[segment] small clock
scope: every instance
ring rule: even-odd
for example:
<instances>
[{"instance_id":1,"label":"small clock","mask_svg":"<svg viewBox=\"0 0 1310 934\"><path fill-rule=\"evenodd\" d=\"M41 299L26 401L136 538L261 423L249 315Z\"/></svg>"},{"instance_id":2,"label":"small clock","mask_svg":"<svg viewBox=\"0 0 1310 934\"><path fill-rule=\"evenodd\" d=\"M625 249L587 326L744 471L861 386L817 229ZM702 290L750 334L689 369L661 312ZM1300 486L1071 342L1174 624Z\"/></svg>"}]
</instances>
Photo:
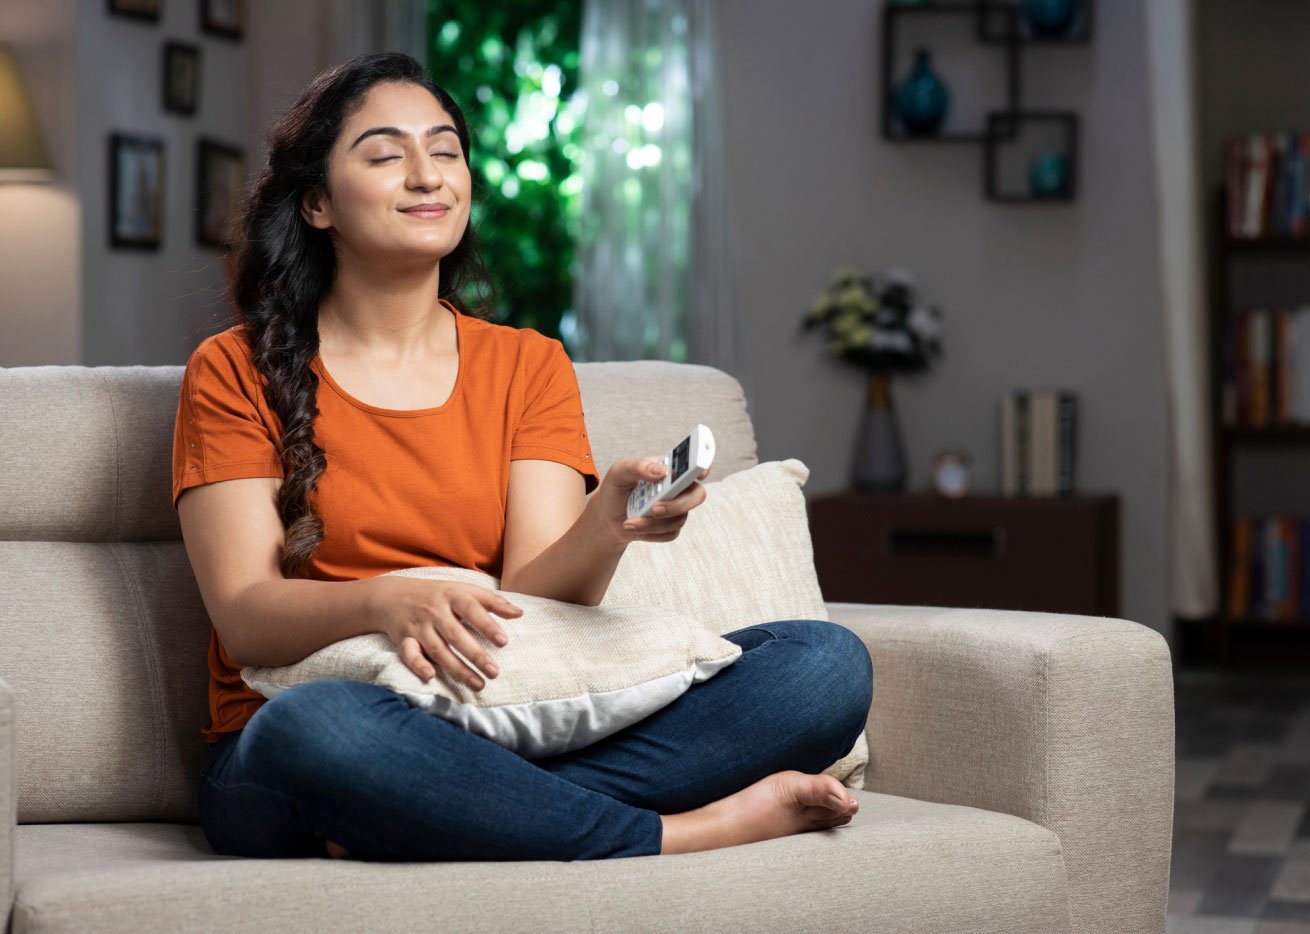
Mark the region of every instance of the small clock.
<instances>
[{"instance_id":1,"label":"small clock","mask_svg":"<svg viewBox=\"0 0 1310 934\"><path fill-rule=\"evenodd\" d=\"M960 449L949 449L939 453L934 457L931 474L933 487L936 493L946 498L959 498L968 494L970 485L970 472L971 458L967 451Z\"/></svg>"}]
</instances>

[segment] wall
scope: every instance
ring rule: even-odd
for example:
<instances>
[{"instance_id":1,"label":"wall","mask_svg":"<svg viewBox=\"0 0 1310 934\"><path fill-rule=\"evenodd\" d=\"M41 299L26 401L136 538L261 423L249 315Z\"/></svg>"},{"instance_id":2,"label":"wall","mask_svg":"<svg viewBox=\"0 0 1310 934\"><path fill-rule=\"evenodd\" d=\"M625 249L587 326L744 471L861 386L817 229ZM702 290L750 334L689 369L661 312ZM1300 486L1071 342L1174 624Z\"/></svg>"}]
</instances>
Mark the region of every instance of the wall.
<instances>
[{"instance_id":1,"label":"wall","mask_svg":"<svg viewBox=\"0 0 1310 934\"><path fill-rule=\"evenodd\" d=\"M228 313L221 293L222 273L217 249L195 243L196 144L201 135L231 145L244 146L247 136L246 89L249 45L199 31L199 0L165 2L158 24L110 15L103 0L77 0L76 40L78 65L77 108L83 158L78 171L78 187L82 195L82 230L84 361L86 365L176 364L184 361L189 350ZM163 232L161 249L150 252L109 248L108 137L114 130L161 137L165 145ZM200 46L201 71L198 112L192 117L165 111L162 105L162 49L170 38Z\"/></svg>"},{"instance_id":2,"label":"wall","mask_svg":"<svg viewBox=\"0 0 1310 934\"><path fill-rule=\"evenodd\" d=\"M973 453L977 491L999 489L999 397L1008 388L1066 386L1081 395L1077 486L1085 492L1116 491L1122 496L1122 615L1169 634L1164 371L1144 12L1133 0L1100 2L1092 45L1024 50L1025 105L1076 109L1083 117L1079 199L1072 205L1002 205L983 200L979 148L971 145L889 144L878 136L879 4L812 0L801 17L785 0L725 0L717 5L729 170L738 220L737 296L744 305L747 365L756 376L751 408L763 460L800 456L812 469L807 496L846 486L866 379L827 357L821 337L796 335L799 317L839 264L851 263L870 271L905 265L917 275L926 298L943 308L945 355L932 372L896 380L893 392L903 428L911 489L924 489L933 452L947 443L960 443ZM953 85L967 107L975 77L965 70Z\"/></svg>"},{"instance_id":3,"label":"wall","mask_svg":"<svg viewBox=\"0 0 1310 934\"><path fill-rule=\"evenodd\" d=\"M81 215L76 184L79 153L76 119L74 16L74 0L44 0L37 2L0 4L0 41L11 45L55 173L54 182L40 185L0 185L0 317L0 366L80 363L82 350L79 232Z\"/></svg>"}]
</instances>

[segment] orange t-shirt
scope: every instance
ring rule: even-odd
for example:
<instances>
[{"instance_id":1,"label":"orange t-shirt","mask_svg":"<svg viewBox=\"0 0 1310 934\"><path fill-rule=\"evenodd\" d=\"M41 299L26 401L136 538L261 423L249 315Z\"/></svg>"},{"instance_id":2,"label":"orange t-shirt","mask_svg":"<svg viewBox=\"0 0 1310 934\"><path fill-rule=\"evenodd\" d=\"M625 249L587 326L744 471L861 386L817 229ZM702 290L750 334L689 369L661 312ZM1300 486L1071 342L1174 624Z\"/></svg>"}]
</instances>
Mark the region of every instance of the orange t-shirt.
<instances>
[{"instance_id":1,"label":"orange t-shirt","mask_svg":"<svg viewBox=\"0 0 1310 934\"><path fill-rule=\"evenodd\" d=\"M462 313L443 301L456 316L459 361L455 386L443 406L414 410L388 410L354 399L330 377L317 354L310 365L319 378L314 439L326 452L327 465L310 500L324 523L325 537L313 554L306 577L324 581L358 580L402 568L433 565L466 567L501 576L510 460L543 459L568 464L583 473L588 494L601 482L592 458L575 370L561 342L531 329L501 325ZM276 445L282 424L266 402L243 324L203 339L186 364L176 417L172 465L174 505L188 487L237 478L285 476ZM243 727L266 698L248 687L212 628L208 654L210 725L202 730L208 743Z\"/></svg>"}]
</instances>

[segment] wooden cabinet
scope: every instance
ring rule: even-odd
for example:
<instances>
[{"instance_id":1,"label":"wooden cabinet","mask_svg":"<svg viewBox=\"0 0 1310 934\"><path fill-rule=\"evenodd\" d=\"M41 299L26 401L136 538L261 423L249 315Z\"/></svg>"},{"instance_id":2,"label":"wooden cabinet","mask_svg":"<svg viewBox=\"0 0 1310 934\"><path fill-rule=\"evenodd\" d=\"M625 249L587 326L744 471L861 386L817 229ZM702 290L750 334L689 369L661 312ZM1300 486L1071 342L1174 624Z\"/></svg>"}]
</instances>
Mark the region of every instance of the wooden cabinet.
<instances>
[{"instance_id":1,"label":"wooden cabinet","mask_svg":"<svg viewBox=\"0 0 1310 934\"><path fill-rule=\"evenodd\" d=\"M1084 495L1068 497L1016 497L979 495L950 500L932 492L897 494L842 492L811 497L808 506L817 574L827 601L1014 609L1118 617L1120 612L1119 559L1119 499L1117 495Z\"/></svg>"}]
</instances>

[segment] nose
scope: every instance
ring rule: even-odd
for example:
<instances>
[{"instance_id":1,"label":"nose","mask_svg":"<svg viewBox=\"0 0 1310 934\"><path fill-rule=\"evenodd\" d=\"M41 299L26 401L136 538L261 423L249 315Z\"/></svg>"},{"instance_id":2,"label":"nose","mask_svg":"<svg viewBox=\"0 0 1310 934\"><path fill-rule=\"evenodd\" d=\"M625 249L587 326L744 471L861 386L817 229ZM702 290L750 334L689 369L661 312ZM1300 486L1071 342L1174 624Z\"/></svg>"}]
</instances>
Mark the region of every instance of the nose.
<instances>
[{"instance_id":1,"label":"nose","mask_svg":"<svg viewBox=\"0 0 1310 934\"><path fill-rule=\"evenodd\" d=\"M441 171L436 158L428 155L424 149L412 165L409 180L411 186L426 190L440 188L444 183L444 177Z\"/></svg>"}]
</instances>

